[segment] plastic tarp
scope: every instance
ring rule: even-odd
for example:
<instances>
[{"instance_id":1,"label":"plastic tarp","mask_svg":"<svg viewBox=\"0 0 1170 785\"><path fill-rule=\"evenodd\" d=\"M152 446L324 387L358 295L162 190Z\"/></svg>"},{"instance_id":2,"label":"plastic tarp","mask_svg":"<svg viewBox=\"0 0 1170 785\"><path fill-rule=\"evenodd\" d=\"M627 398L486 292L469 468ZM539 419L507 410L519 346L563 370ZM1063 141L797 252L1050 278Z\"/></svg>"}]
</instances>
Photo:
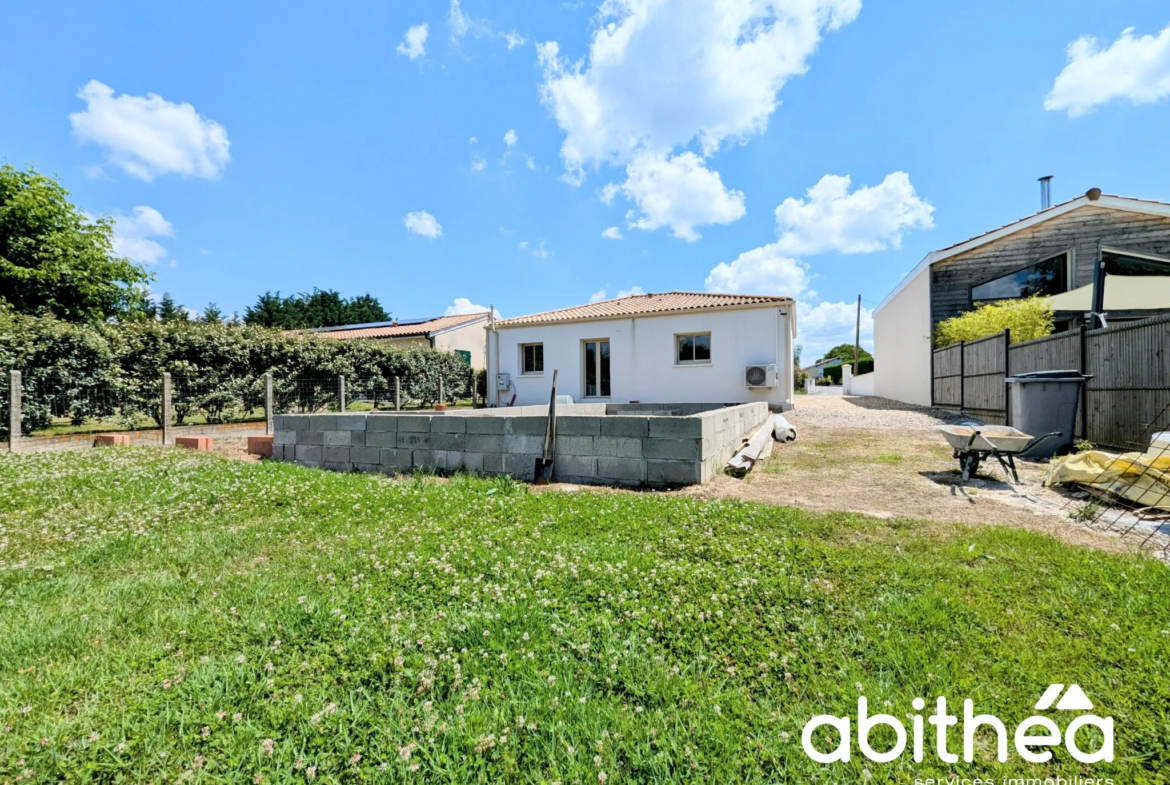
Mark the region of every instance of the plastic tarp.
<instances>
[{"instance_id":1,"label":"plastic tarp","mask_svg":"<svg viewBox=\"0 0 1170 785\"><path fill-rule=\"evenodd\" d=\"M1062 483L1074 483L1102 491L1142 506L1170 512L1170 452L1155 449L1150 452L1115 454L1094 450L1055 459L1051 462L1044 479L1044 485L1050 486Z\"/></svg>"}]
</instances>

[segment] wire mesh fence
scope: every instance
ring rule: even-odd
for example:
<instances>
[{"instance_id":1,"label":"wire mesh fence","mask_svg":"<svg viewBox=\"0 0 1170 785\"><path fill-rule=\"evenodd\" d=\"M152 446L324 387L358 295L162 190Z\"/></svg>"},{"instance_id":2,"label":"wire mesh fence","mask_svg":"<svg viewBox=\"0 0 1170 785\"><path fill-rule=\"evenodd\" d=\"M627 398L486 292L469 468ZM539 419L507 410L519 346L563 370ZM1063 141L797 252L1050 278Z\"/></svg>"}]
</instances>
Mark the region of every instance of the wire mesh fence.
<instances>
[{"instance_id":1,"label":"wire mesh fence","mask_svg":"<svg viewBox=\"0 0 1170 785\"><path fill-rule=\"evenodd\" d=\"M130 380L112 381L81 376L69 377L53 374L21 381L21 436L30 438L59 436L109 430L126 431L159 428L162 394L160 384L151 389Z\"/></svg>"}]
</instances>

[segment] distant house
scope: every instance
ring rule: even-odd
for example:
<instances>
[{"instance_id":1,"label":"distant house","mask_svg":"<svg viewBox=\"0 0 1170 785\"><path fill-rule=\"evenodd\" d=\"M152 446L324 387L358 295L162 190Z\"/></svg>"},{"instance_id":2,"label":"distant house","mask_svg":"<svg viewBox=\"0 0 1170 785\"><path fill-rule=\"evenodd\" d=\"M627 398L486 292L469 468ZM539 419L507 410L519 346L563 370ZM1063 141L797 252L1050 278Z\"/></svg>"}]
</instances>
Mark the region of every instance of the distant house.
<instances>
[{"instance_id":1,"label":"distant house","mask_svg":"<svg viewBox=\"0 0 1170 785\"><path fill-rule=\"evenodd\" d=\"M927 255L894 289L874 311L875 392L879 396L922 405L931 404L931 359L934 332L940 322L987 303L1033 296L1043 296L1055 312L1057 331L1084 324L1094 310L1102 312L1109 324L1170 313L1170 204L1102 194L1093 188L1083 196L1043 210L1018 221ZM1094 278L1100 268L1103 299L1100 309L1093 309Z\"/></svg>"},{"instance_id":2,"label":"distant house","mask_svg":"<svg viewBox=\"0 0 1170 785\"><path fill-rule=\"evenodd\" d=\"M485 367L486 324L490 316L487 312L431 318L319 328L300 332L314 332L337 339L364 339L383 340L398 346L423 346L451 351L463 355L473 368L481 369Z\"/></svg>"},{"instance_id":3,"label":"distant house","mask_svg":"<svg viewBox=\"0 0 1170 785\"><path fill-rule=\"evenodd\" d=\"M825 369L844 364L842 359L836 357L824 359L802 369L801 370L806 373L812 378L823 378Z\"/></svg>"},{"instance_id":4,"label":"distant house","mask_svg":"<svg viewBox=\"0 0 1170 785\"><path fill-rule=\"evenodd\" d=\"M524 405L548 402L554 369L559 370L558 393L572 396L577 402L648 403L739 403L762 401L777 409L791 408L793 393L793 342L797 333L795 301L787 297L673 292L632 296L498 321L488 328L489 405Z\"/></svg>"}]
</instances>

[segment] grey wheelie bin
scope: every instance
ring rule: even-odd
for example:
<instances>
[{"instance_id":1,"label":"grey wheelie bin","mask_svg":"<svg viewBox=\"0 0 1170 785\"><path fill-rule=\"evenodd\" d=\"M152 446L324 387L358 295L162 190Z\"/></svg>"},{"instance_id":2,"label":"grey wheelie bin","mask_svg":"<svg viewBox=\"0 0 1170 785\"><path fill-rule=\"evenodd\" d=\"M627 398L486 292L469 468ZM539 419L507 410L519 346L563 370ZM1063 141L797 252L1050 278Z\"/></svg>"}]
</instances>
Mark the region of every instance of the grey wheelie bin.
<instances>
[{"instance_id":1,"label":"grey wheelie bin","mask_svg":"<svg viewBox=\"0 0 1170 785\"><path fill-rule=\"evenodd\" d=\"M1062 436L1044 440L1019 456L1028 459L1044 459L1069 449L1074 441L1082 385L1091 377L1074 370L1055 370L1019 374L1007 378L1011 425L1027 434L1036 435L1059 431Z\"/></svg>"}]
</instances>

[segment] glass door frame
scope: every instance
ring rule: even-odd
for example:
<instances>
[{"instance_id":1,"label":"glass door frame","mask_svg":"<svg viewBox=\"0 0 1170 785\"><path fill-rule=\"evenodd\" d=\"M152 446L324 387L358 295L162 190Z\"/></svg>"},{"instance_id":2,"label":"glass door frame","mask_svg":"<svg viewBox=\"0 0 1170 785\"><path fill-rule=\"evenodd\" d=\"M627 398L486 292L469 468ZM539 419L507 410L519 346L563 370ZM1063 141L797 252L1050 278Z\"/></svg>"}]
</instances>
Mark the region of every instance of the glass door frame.
<instances>
[{"instance_id":1,"label":"glass door frame","mask_svg":"<svg viewBox=\"0 0 1170 785\"><path fill-rule=\"evenodd\" d=\"M607 399L612 397L612 344L610 338L605 337L581 339L582 399ZM598 394L592 395L588 394L589 384L589 375L588 348L590 344L596 344L593 371ZM606 347L604 355L600 347L603 343ZM603 382L607 382L609 389L605 389ZM603 374L603 362L607 372Z\"/></svg>"}]
</instances>

